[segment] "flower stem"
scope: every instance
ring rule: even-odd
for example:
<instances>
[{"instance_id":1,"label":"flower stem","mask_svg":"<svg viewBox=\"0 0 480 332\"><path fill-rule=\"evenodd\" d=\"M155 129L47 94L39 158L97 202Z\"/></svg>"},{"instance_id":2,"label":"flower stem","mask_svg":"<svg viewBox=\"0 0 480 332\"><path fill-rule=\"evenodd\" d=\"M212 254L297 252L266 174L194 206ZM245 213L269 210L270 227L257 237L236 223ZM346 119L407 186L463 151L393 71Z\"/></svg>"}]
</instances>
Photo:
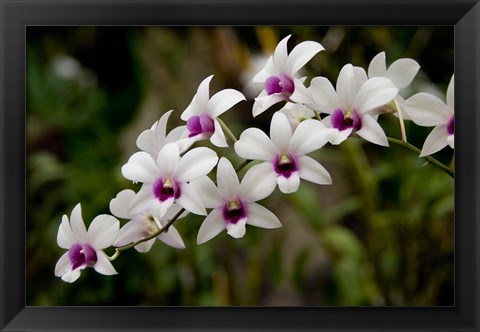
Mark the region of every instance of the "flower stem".
<instances>
[{"instance_id":1,"label":"flower stem","mask_svg":"<svg viewBox=\"0 0 480 332\"><path fill-rule=\"evenodd\" d=\"M229 137L233 142L237 142L238 141L234 134L232 132L227 126L221 119L217 117L217 119L220 124L222 128L227 134Z\"/></svg>"},{"instance_id":2,"label":"flower stem","mask_svg":"<svg viewBox=\"0 0 480 332\"><path fill-rule=\"evenodd\" d=\"M423 158L449 175L453 178L454 178L454 174L453 170L448 167L436 159L430 156L425 156L421 158ZM409 149L414 152L420 155L421 151L421 150L409 143L404 141L389 137L387 137L388 141L402 146Z\"/></svg>"},{"instance_id":3,"label":"flower stem","mask_svg":"<svg viewBox=\"0 0 480 332\"><path fill-rule=\"evenodd\" d=\"M405 127L403 116L400 105L399 104L397 98L394 98L393 101L395 107L397 111L399 120L401 133L402 141L407 142L406 132Z\"/></svg>"},{"instance_id":4,"label":"flower stem","mask_svg":"<svg viewBox=\"0 0 480 332\"><path fill-rule=\"evenodd\" d=\"M315 115L315 118L319 121L321 121L320 113L318 111L314 111Z\"/></svg>"}]
</instances>

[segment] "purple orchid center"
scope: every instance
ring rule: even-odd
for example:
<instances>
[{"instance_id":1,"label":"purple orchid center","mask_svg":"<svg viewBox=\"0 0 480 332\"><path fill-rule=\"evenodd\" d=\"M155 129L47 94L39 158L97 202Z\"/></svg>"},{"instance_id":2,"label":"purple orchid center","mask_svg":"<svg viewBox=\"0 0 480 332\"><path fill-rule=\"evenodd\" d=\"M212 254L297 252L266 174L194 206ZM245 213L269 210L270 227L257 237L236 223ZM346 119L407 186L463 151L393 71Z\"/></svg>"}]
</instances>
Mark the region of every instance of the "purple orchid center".
<instances>
[{"instance_id":1,"label":"purple orchid center","mask_svg":"<svg viewBox=\"0 0 480 332\"><path fill-rule=\"evenodd\" d=\"M361 128L361 120L357 112L354 110L345 113L342 109L337 109L332 113L331 120L332 127L337 129L341 131L352 128L354 132Z\"/></svg>"},{"instance_id":2,"label":"purple orchid center","mask_svg":"<svg viewBox=\"0 0 480 332\"><path fill-rule=\"evenodd\" d=\"M153 185L153 194L158 200L162 202L167 200L171 198L177 199L180 195L180 189L176 182L171 179L158 178Z\"/></svg>"},{"instance_id":3,"label":"purple orchid center","mask_svg":"<svg viewBox=\"0 0 480 332\"><path fill-rule=\"evenodd\" d=\"M68 252L68 256L72 265L72 271L80 267L88 266L90 267L94 265L97 261L97 256L95 250L88 244L79 244L77 243L70 248Z\"/></svg>"},{"instance_id":4,"label":"purple orchid center","mask_svg":"<svg viewBox=\"0 0 480 332\"><path fill-rule=\"evenodd\" d=\"M240 220L245 218L247 214L242 201L238 199L234 200L225 202L223 209L223 216L224 220L228 223L235 224Z\"/></svg>"},{"instance_id":5,"label":"purple orchid center","mask_svg":"<svg viewBox=\"0 0 480 332\"><path fill-rule=\"evenodd\" d=\"M454 135L454 116L452 116L448 123L447 128L448 135Z\"/></svg>"},{"instance_id":6,"label":"purple orchid center","mask_svg":"<svg viewBox=\"0 0 480 332\"><path fill-rule=\"evenodd\" d=\"M282 176L286 178L289 178L294 172L298 171L298 165L296 160L294 156L290 153L288 154L283 154L276 157L274 161L274 169L276 173L278 176Z\"/></svg>"},{"instance_id":7,"label":"purple orchid center","mask_svg":"<svg viewBox=\"0 0 480 332\"><path fill-rule=\"evenodd\" d=\"M215 129L213 118L206 114L200 114L202 115L197 115L190 117L187 121L187 128L189 132L189 138L200 134L207 134L212 135Z\"/></svg>"},{"instance_id":8,"label":"purple orchid center","mask_svg":"<svg viewBox=\"0 0 480 332\"><path fill-rule=\"evenodd\" d=\"M292 79L288 76L284 74L280 74L279 76L270 76L265 82L265 89L268 95L276 94L279 93L284 95L288 97L294 92L294 84Z\"/></svg>"}]
</instances>

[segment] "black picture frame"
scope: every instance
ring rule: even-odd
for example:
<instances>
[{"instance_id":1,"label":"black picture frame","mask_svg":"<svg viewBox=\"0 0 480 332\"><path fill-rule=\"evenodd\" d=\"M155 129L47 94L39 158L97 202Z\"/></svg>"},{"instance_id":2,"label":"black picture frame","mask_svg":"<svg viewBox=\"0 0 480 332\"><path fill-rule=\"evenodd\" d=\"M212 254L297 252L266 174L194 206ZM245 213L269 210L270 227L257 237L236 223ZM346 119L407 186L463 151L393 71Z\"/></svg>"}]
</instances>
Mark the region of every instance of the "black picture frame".
<instances>
[{"instance_id":1,"label":"black picture frame","mask_svg":"<svg viewBox=\"0 0 480 332\"><path fill-rule=\"evenodd\" d=\"M480 4L476 1L360 1L286 1L282 0L240 1L203 0L159 1L110 0L94 1L0 0L1 41L0 88L1 111L0 116L0 180L0 236L0 329L5 331L111 330L208 331L218 330L239 331L311 331L480 331L479 311L480 291L479 177L480 79ZM455 306L449 307L179 307L29 307L25 304L25 44L25 28L30 25L442 25L455 26L456 141L455 214Z\"/></svg>"}]
</instances>

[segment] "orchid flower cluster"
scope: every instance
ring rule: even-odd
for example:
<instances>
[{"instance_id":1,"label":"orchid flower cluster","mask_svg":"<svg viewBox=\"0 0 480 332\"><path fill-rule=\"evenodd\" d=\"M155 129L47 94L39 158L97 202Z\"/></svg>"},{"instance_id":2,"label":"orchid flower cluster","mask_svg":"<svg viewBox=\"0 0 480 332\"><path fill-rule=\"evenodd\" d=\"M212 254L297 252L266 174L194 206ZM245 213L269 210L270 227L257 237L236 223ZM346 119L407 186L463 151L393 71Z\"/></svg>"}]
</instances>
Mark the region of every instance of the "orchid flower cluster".
<instances>
[{"instance_id":1,"label":"orchid flower cluster","mask_svg":"<svg viewBox=\"0 0 480 332\"><path fill-rule=\"evenodd\" d=\"M270 196L277 186L282 193L289 194L297 191L302 180L321 185L332 185L332 179L327 169L309 155L327 144L338 145L350 137L356 137L381 146L389 146L389 142L399 143L411 149L453 177L453 169L445 166L430 155L448 146L454 149L454 81L453 74L446 95L446 103L429 93L418 93L405 100L398 93L410 84L421 67L415 60L405 58L394 61L387 69L385 52L381 52L371 60L367 70L347 63L340 71L335 86L325 77L314 77L306 87L306 77L300 77L299 72L313 57L325 49L319 42L305 40L287 52L288 36L281 40L261 71L253 77L253 82L263 84L263 90L254 101L252 115L256 117L278 103L284 103L283 107L272 115L269 135L257 128L249 128L242 132L238 140L219 116L247 98L242 93L233 89L222 90L210 96L209 87L213 74L201 82L191 102L179 117L187 123L167 132L167 123L174 110L168 111L148 129L139 134L136 143L140 151L133 154L120 171L126 179L142 185L137 193L130 189L121 191L109 203L111 215L99 215L92 221L87 232L82 216L80 203L75 206L69 218L64 214L57 235L58 246L67 250L56 264L55 275L68 283L77 280L84 268L91 267L101 274L112 275L117 273L111 262L123 251L134 247L140 253L148 252L157 239L169 246L180 249L186 247L173 222L191 213L205 218L198 232L197 243L202 244L224 231L234 238L245 237L247 225L268 229L280 228L283 224L275 214L257 202ZM410 145L406 139L404 120L411 120L417 125L434 128L426 139L421 151ZM207 140L217 148L228 148L227 136L233 143L235 153L246 160L235 169L229 160L207 147L193 147L196 141ZM379 116L389 113L398 116L403 140L388 138L378 121ZM103 250L109 247L115 248L115 252L110 258ZM238 171L250 166L241 180L238 176ZM216 172L215 181L208 175ZM119 219L126 221L121 228Z\"/></svg>"}]
</instances>

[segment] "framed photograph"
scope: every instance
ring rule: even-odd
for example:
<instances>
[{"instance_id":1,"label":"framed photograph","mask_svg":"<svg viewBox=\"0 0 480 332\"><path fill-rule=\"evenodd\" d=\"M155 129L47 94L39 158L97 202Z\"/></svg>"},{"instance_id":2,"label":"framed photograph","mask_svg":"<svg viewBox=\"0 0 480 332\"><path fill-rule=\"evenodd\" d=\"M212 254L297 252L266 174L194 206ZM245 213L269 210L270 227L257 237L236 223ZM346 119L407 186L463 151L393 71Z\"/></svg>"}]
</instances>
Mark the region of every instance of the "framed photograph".
<instances>
[{"instance_id":1,"label":"framed photograph","mask_svg":"<svg viewBox=\"0 0 480 332\"><path fill-rule=\"evenodd\" d=\"M0 263L0 331L103 330L208 331L212 330L357 331L479 331L479 157L480 6L477 1L194 1L0 1L1 33Z\"/></svg>"}]
</instances>

